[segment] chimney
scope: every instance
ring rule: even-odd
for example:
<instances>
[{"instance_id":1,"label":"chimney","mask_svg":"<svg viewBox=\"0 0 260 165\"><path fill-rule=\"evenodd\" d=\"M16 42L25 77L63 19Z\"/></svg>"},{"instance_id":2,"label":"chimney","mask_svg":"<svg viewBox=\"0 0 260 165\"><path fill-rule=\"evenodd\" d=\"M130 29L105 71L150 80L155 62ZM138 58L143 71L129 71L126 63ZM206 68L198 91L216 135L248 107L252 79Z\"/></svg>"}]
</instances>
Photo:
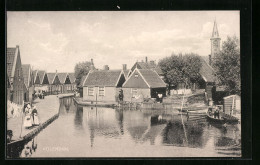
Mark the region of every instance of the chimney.
<instances>
[{"instance_id":1,"label":"chimney","mask_svg":"<svg viewBox=\"0 0 260 165\"><path fill-rule=\"evenodd\" d=\"M127 64L123 64L123 70L127 70Z\"/></svg>"},{"instance_id":2,"label":"chimney","mask_svg":"<svg viewBox=\"0 0 260 165\"><path fill-rule=\"evenodd\" d=\"M19 49L19 45L15 45L17 46L15 47Z\"/></svg>"},{"instance_id":3,"label":"chimney","mask_svg":"<svg viewBox=\"0 0 260 165\"><path fill-rule=\"evenodd\" d=\"M212 63L212 59L210 54L209 56L209 65L213 64Z\"/></svg>"},{"instance_id":4,"label":"chimney","mask_svg":"<svg viewBox=\"0 0 260 165\"><path fill-rule=\"evenodd\" d=\"M104 65L104 69L103 67L104 70L109 70L109 66L108 65Z\"/></svg>"},{"instance_id":5,"label":"chimney","mask_svg":"<svg viewBox=\"0 0 260 165\"><path fill-rule=\"evenodd\" d=\"M145 60L145 62L148 63L148 59L146 55Z\"/></svg>"},{"instance_id":6,"label":"chimney","mask_svg":"<svg viewBox=\"0 0 260 165\"><path fill-rule=\"evenodd\" d=\"M93 60L92 58L91 60L91 64L94 65Z\"/></svg>"}]
</instances>

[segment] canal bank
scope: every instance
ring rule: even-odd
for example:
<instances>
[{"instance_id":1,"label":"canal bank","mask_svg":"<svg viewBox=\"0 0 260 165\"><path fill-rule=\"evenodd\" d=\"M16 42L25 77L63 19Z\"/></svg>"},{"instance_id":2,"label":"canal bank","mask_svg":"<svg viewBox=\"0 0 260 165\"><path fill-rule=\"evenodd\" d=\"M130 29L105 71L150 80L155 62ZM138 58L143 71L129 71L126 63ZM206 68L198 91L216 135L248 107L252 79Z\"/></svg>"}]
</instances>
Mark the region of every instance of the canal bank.
<instances>
[{"instance_id":1,"label":"canal bank","mask_svg":"<svg viewBox=\"0 0 260 165\"><path fill-rule=\"evenodd\" d=\"M31 136L39 131L39 128L46 126L46 124L55 118L55 116L57 117L59 110L59 99L57 95L48 95L50 96L46 96L45 99L40 99L38 98L33 101L32 105L37 107L38 117L39 117L40 125L38 126L32 127L28 129L24 128L23 125L24 116L23 116L22 112L20 113L18 117L10 118L8 119L7 124L7 130L12 130L13 135L12 137L12 141L15 141L25 139Z\"/></svg>"}]
</instances>

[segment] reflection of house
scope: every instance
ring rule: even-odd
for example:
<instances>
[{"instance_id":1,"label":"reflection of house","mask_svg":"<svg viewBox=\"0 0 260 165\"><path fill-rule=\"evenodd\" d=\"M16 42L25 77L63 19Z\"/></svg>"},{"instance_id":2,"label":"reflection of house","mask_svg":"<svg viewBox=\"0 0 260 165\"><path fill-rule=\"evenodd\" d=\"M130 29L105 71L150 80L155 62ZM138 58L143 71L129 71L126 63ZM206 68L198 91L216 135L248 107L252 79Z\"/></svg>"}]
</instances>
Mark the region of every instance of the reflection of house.
<instances>
[{"instance_id":1,"label":"reflection of house","mask_svg":"<svg viewBox=\"0 0 260 165\"><path fill-rule=\"evenodd\" d=\"M142 102L144 97L145 98L156 98L157 96L156 92L165 95L166 93L166 85L164 82L155 71L148 69L135 69L130 76L123 85L124 101L135 101Z\"/></svg>"},{"instance_id":2,"label":"reflection of house","mask_svg":"<svg viewBox=\"0 0 260 165\"><path fill-rule=\"evenodd\" d=\"M26 64L22 65L23 74L25 87L24 92L25 92L24 95L24 101L29 102L27 101L32 101L32 95L34 91L33 80L31 68L29 64Z\"/></svg>"},{"instance_id":3,"label":"reflection of house","mask_svg":"<svg viewBox=\"0 0 260 165\"><path fill-rule=\"evenodd\" d=\"M109 101L113 102L117 101L117 98L119 89L125 81L124 73L120 70L103 70L97 71L99 70L94 70L89 72L84 83L83 92L83 100L86 101L100 101L109 102Z\"/></svg>"},{"instance_id":4,"label":"reflection of house","mask_svg":"<svg viewBox=\"0 0 260 165\"><path fill-rule=\"evenodd\" d=\"M9 79L10 85L10 98L6 98L11 101L12 101L17 104L22 104L24 99L24 84L22 68L20 53L19 46L16 46L16 48L7 48L6 58L7 64L7 75Z\"/></svg>"}]
</instances>

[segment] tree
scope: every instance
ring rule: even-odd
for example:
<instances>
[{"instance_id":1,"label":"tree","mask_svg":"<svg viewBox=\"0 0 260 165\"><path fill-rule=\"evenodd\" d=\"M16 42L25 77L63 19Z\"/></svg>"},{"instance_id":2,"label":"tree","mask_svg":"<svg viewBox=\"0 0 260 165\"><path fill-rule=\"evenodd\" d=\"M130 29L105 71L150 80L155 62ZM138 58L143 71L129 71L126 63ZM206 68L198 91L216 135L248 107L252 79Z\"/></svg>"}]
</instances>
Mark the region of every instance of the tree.
<instances>
[{"instance_id":1,"label":"tree","mask_svg":"<svg viewBox=\"0 0 260 165\"><path fill-rule=\"evenodd\" d=\"M74 72L76 80L77 85L79 85L80 82L82 77L85 75L87 75L91 68L92 63L87 61L85 62L81 62L76 64L74 68Z\"/></svg>"},{"instance_id":2,"label":"tree","mask_svg":"<svg viewBox=\"0 0 260 165\"><path fill-rule=\"evenodd\" d=\"M164 58L159 61L159 66L164 74L165 81L168 85L170 89L171 86L176 86L180 83L184 83L188 85L190 87L192 83L196 82L200 79L200 75L199 72L202 65L201 60L199 56L193 53L189 53L191 54L184 54L186 55L178 54L180 55L173 54L169 57Z\"/></svg>"},{"instance_id":3,"label":"tree","mask_svg":"<svg viewBox=\"0 0 260 165\"><path fill-rule=\"evenodd\" d=\"M227 91L231 94L238 94L240 95L241 88L240 69L240 46L238 38L236 36L232 37L228 36L226 41L224 41L222 47L222 51L219 52L213 63L214 68L219 81L219 85L223 85Z\"/></svg>"}]
</instances>

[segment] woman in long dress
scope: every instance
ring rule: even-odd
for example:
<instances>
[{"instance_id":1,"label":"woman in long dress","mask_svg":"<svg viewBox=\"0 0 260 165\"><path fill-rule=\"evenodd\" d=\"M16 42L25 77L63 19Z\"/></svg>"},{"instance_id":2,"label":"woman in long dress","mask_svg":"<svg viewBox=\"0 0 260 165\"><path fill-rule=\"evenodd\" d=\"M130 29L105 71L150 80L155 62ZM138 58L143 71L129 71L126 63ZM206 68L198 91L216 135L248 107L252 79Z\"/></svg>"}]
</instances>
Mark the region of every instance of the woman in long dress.
<instances>
[{"instance_id":1,"label":"woman in long dress","mask_svg":"<svg viewBox=\"0 0 260 165\"><path fill-rule=\"evenodd\" d=\"M28 128L32 126L31 111L31 110L29 103L25 109L25 112L24 125L25 128Z\"/></svg>"},{"instance_id":2,"label":"woman in long dress","mask_svg":"<svg viewBox=\"0 0 260 165\"><path fill-rule=\"evenodd\" d=\"M40 123L39 122L38 113L36 107L37 106L34 106L32 111L33 125L39 125Z\"/></svg>"}]
</instances>

